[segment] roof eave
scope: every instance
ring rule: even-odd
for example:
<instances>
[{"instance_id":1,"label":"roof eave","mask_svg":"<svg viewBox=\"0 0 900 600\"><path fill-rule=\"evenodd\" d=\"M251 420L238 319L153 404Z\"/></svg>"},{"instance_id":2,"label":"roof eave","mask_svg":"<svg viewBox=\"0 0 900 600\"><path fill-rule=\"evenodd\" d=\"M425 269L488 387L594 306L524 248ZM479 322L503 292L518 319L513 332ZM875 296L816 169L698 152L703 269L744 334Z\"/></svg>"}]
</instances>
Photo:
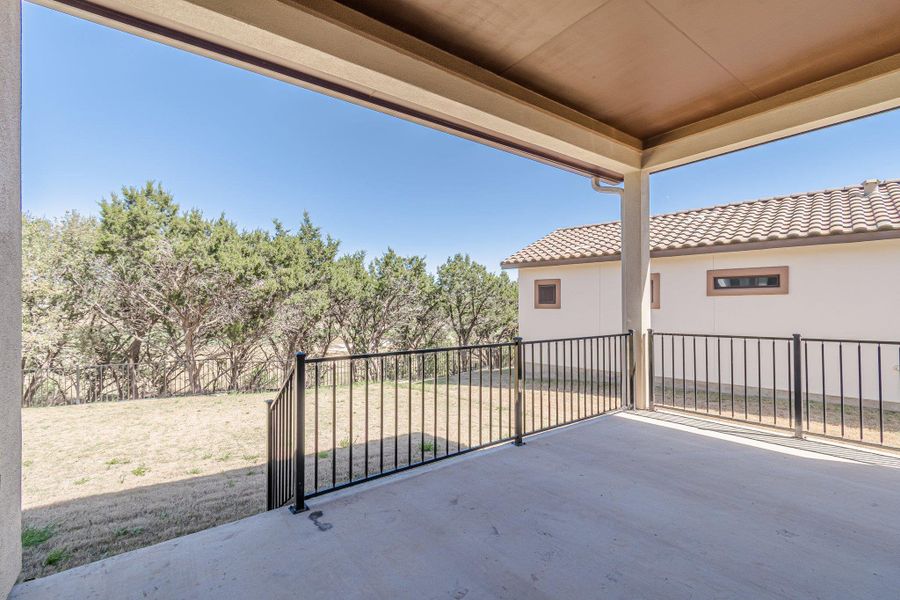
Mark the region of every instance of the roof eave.
<instances>
[{"instance_id":1,"label":"roof eave","mask_svg":"<svg viewBox=\"0 0 900 600\"><path fill-rule=\"evenodd\" d=\"M754 242L733 243L685 248L678 248L655 250L650 251L650 258L731 252L739 252L757 250L832 244L851 243L900 238L900 228L895 229L843 234L836 234ZM500 266L504 269L517 269L603 262L615 262L620 260L620 253L610 255L527 262L517 262L503 261Z\"/></svg>"}]
</instances>

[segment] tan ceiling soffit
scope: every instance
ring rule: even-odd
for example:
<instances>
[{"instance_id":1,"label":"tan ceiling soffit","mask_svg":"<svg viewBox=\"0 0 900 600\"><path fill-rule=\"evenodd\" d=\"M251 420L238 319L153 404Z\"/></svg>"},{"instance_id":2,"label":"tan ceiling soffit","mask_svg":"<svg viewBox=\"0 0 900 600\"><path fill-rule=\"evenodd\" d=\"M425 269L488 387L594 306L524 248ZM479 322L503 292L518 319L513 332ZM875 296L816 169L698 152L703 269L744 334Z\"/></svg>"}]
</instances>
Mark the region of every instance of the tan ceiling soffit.
<instances>
[{"instance_id":1,"label":"tan ceiling soffit","mask_svg":"<svg viewBox=\"0 0 900 600\"><path fill-rule=\"evenodd\" d=\"M368 33L386 26L352 11L352 18L339 23L334 17L278 0L173 0L150 2L143 0L37 0L39 4L260 73L576 172L619 182L623 173L641 168L640 141L397 31L378 31L380 38Z\"/></svg>"},{"instance_id":2,"label":"tan ceiling soffit","mask_svg":"<svg viewBox=\"0 0 900 600\"><path fill-rule=\"evenodd\" d=\"M643 167L653 172L671 168L715 156L900 107L900 54L889 57L710 118L646 140L643 155Z\"/></svg>"}]
</instances>

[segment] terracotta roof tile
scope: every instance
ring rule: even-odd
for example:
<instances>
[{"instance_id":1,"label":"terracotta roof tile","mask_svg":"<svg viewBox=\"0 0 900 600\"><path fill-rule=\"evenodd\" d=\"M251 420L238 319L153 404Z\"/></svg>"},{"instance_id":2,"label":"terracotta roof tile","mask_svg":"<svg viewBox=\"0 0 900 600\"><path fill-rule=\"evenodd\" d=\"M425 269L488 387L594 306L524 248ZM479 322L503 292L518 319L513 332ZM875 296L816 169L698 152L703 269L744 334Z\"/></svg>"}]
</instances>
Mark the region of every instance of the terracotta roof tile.
<instances>
[{"instance_id":1,"label":"terracotta roof tile","mask_svg":"<svg viewBox=\"0 0 900 600\"><path fill-rule=\"evenodd\" d=\"M651 251L669 251L716 246L732 246L745 243L803 239L832 235L896 231L900 234L900 180L870 182L871 193L865 194L866 183L849 187L763 199L654 216L650 220L650 235ZM611 222L559 229L510 256L502 263L502 267L528 267L550 262L603 260L620 254L620 222Z\"/></svg>"}]
</instances>

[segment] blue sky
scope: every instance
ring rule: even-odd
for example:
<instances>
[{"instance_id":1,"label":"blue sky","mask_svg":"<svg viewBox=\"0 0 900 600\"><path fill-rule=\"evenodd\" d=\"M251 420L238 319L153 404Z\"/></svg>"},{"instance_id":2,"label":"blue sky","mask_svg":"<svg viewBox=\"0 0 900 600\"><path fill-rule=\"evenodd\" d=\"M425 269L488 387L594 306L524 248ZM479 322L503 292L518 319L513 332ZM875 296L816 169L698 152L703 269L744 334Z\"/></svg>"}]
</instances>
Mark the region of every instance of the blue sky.
<instances>
[{"instance_id":1,"label":"blue sky","mask_svg":"<svg viewBox=\"0 0 900 600\"><path fill-rule=\"evenodd\" d=\"M211 216L222 212L244 228L269 227L273 218L295 225L305 209L324 230L341 240L344 251L366 250L372 256L391 246L400 253L427 255L431 269L455 252L467 252L494 271L505 256L557 227L618 219L618 207L610 196L594 194L585 178L207 59L26 3L23 16L23 208L34 215L59 216L69 209L96 214L98 200L126 184L137 185L148 179L160 180L184 207L198 207ZM900 178L900 112L894 111L651 176L652 211L658 213L782 194L855 184L867 178Z\"/></svg>"}]
</instances>

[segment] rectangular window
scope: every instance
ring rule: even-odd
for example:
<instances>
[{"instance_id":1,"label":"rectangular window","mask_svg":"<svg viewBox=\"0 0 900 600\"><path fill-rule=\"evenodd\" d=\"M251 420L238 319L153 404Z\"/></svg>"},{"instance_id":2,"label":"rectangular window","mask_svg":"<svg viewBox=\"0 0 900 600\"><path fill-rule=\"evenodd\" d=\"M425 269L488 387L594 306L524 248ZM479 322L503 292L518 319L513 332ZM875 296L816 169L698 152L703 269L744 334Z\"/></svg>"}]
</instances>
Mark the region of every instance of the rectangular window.
<instances>
[{"instance_id":1,"label":"rectangular window","mask_svg":"<svg viewBox=\"0 0 900 600\"><path fill-rule=\"evenodd\" d=\"M560 279L545 279L543 280L535 280L534 284L535 288L534 295L534 305L536 309L557 309L561 307L560 296Z\"/></svg>"},{"instance_id":2,"label":"rectangular window","mask_svg":"<svg viewBox=\"0 0 900 600\"><path fill-rule=\"evenodd\" d=\"M742 295L775 295L788 293L788 266L775 267L707 270L707 296Z\"/></svg>"},{"instance_id":3,"label":"rectangular window","mask_svg":"<svg viewBox=\"0 0 900 600\"><path fill-rule=\"evenodd\" d=\"M650 286L651 284L651 309L658 309L661 307L660 298L661 289L660 288L660 273L651 273Z\"/></svg>"}]
</instances>

